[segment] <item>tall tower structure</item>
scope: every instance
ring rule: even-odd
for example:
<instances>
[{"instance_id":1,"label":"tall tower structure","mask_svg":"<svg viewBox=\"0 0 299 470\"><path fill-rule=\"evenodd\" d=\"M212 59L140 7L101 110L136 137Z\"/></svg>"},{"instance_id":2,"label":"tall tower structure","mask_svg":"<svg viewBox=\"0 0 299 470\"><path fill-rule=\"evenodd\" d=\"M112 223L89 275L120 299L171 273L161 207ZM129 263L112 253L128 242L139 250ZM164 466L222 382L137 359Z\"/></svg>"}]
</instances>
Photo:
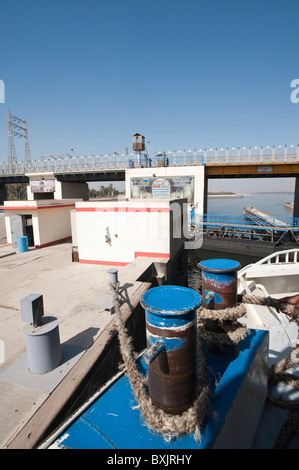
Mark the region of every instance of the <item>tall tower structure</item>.
<instances>
[{"instance_id":1,"label":"tall tower structure","mask_svg":"<svg viewBox=\"0 0 299 470\"><path fill-rule=\"evenodd\" d=\"M142 153L145 149L145 138L143 135L136 133L133 137L133 149L136 153L137 157L137 164L140 165L141 163L141 151Z\"/></svg>"},{"instance_id":2,"label":"tall tower structure","mask_svg":"<svg viewBox=\"0 0 299 470\"><path fill-rule=\"evenodd\" d=\"M11 116L9 111L7 111L8 131L8 163L11 164L15 163L17 162L17 158L16 153L14 141L14 136L12 128L12 123Z\"/></svg>"},{"instance_id":3,"label":"tall tower structure","mask_svg":"<svg viewBox=\"0 0 299 470\"><path fill-rule=\"evenodd\" d=\"M28 136L28 131L27 122L28 121L24 120L24 163L29 163L31 160L31 155L29 143Z\"/></svg>"},{"instance_id":4,"label":"tall tower structure","mask_svg":"<svg viewBox=\"0 0 299 470\"><path fill-rule=\"evenodd\" d=\"M31 161L31 156L29 143L28 136L28 132L27 121L12 115L8 109L7 113L8 129L8 163L12 164L17 162L17 156L14 141L14 136L20 137L24 137L24 163L27 163Z\"/></svg>"}]
</instances>

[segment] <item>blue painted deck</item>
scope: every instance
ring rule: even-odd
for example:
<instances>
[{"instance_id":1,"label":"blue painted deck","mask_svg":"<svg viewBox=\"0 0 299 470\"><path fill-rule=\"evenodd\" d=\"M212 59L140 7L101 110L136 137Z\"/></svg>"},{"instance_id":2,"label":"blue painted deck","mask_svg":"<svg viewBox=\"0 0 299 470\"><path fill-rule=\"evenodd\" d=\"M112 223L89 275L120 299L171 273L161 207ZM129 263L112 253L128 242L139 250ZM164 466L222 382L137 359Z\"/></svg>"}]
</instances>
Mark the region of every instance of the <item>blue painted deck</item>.
<instances>
[{"instance_id":1,"label":"blue painted deck","mask_svg":"<svg viewBox=\"0 0 299 470\"><path fill-rule=\"evenodd\" d=\"M152 432L146 427L138 409L132 409L136 404L128 379L124 374L110 388L84 411L80 417L63 432L59 438L60 444L68 448L80 449L190 449L211 448L225 421L238 392L251 366L267 342L267 354L268 352L268 333L261 330L250 330L249 334L239 345L239 355L234 358L227 356L218 357L206 350L207 365L210 370L209 377L211 391L210 410L202 430L202 439L200 443L196 443L192 435L187 435L167 443L162 437ZM140 365L142 373L146 373L146 365L141 361ZM251 407L249 401L245 408ZM215 378L219 383L215 387Z\"/></svg>"}]
</instances>

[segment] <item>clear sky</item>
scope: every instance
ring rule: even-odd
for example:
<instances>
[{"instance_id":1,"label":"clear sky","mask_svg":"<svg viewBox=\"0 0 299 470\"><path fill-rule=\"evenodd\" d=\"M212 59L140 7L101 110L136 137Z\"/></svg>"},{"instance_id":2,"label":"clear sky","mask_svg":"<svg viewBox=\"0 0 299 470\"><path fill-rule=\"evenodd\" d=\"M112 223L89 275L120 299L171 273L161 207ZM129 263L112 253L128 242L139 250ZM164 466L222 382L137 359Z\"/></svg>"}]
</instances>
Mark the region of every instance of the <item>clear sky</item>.
<instances>
[{"instance_id":1,"label":"clear sky","mask_svg":"<svg viewBox=\"0 0 299 470\"><path fill-rule=\"evenodd\" d=\"M149 154L160 151L239 146L294 145L299 144L299 105L291 102L291 81L299 78L299 4L297 0L34 0L0 0L0 79L5 83L5 102L0 104L0 161L7 161L7 110L18 117L27 119L32 160L46 154L65 154L86 155L124 153L126 148L132 149L132 135L138 131L146 137ZM15 138L18 160L23 161L24 146L22 140Z\"/></svg>"}]
</instances>

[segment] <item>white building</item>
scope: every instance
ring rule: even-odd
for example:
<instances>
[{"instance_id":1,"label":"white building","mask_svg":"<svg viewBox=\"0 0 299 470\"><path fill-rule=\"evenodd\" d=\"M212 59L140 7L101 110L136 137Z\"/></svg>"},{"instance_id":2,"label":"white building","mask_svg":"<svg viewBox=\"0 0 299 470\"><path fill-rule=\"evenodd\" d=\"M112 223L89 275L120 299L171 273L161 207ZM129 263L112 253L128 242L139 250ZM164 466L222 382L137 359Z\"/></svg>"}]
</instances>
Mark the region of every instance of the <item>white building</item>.
<instances>
[{"instance_id":1,"label":"white building","mask_svg":"<svg viewBox=\"0 0 299 470\"><path fill-rule=\"evenodd\" d=\"M131 199L122 201L76 202L75 215L72 211L73 245L77 244L79 262L84 263L111 265L126 265L138 257L155 257L169 259L176 255L182 248L187 234L187 201L181 199L177 200L161 199Z\"/></svg>"}]
</instances>

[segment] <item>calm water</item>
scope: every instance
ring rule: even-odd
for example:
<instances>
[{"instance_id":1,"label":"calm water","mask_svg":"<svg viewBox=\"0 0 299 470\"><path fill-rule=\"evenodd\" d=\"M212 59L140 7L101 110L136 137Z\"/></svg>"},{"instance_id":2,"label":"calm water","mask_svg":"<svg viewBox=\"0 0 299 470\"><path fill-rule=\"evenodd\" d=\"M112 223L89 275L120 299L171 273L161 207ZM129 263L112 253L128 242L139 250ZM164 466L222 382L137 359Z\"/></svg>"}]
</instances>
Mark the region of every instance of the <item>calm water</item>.
<instances>
[{"instance_id":1,"label":"calm water","mask_svg":"<svg viewBox=\"0 0 299 470\"><path fill-rule=\"evenodd\" d=\"M211 214L242 215L244 207L251 205L269 213L277 217L283 218L292 217L292 211L284 206L284 201L293 202L294 198L294 193L280 193L250 194L246 195L242 198L208 198L208 213Z\"/></svg>"},{"instance_id":2,"label":"calm water","mask_svg":"<svg viewBox=\"0 0 299 470\"><path fill-rule=\"evenodd\" d=\"M292 210L285 207L283 202L287 201L293 203L294 199L294 192L288 193L267 193L263 194L259 193L245 195L243 198L208 198L208 214L225 215L237 215L242 216L244 207L251 205L269 213L279 218L283 218L292 217ZM189 250L188 257L189 272L188 281L190 287L200 291L200 270L197 265L201 260L217 258L227 258L239 261L242 267L246 266L247 264L256 262L260 259L254 256L237 254L216 252L201 249L199 250Z\"/></svg>"}]
</instances>

